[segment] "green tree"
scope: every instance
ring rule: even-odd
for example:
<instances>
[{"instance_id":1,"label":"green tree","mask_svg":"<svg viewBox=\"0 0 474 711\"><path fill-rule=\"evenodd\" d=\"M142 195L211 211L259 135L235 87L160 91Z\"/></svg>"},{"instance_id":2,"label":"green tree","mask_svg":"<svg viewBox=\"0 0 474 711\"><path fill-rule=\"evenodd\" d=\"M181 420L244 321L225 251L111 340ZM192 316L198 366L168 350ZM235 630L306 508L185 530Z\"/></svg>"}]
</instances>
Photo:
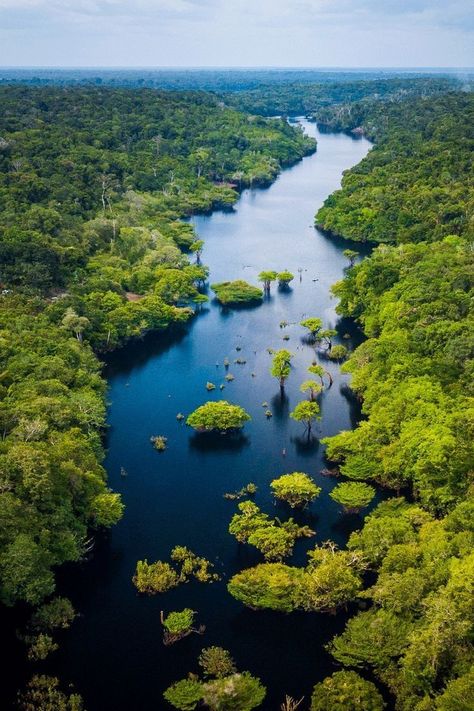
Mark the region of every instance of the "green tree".
<instances>
[{"instance_id":1,"label":"green tree","mask_svg":"<svg viewBox=\"0 0 474 711\"><path fill-rule=\"evenodd\" d=\"M323 389L322 385L313 380L305 380L301 385L299 390L303 393L308 393L310 401L314 401L318 393L320 393Z\"/></svg>"},{"instance_id":2,"label":"green tree","mask_svg":"<svg viewBox=\"0 0 474 711\"><path fill-rule=\"evenodd\" d=\"M154 563L150 563L146 560L137 562L136 571L133 578L133 582L139 593L151 594L162 593L177 586L179 582L179 577L175 570L166 562L158 561Z\"/></svg>"},{"instance_id":3,"label":"green tree","mask_svg":"<svg viewBox=\"0 0 474 711\"><path fill-rule=\"evenodd\" d=\"M288 350L282 349L274 353L270 372L272 376L279 380L280 388L283 392L285 385L285 383L291 371L291 363L292 355Z\"/></svg>"},{"instance_id":4,"label":"green tree","mask_svg":"<svg viewBox=\"0 0 474 711\"><path fill-rule=\"evenodd\" d=\"M78 341L82 344L84 330L88 327L89 321L86 317L80 316L76 313L72 307L68 307L63 317L62 321L62 325L65 329L73 331Z\"/></svg>"},{"instance_id":5,"label":"green tree","mask_svg":"<svg viewBox=\"0 0 474 711\"><path fill-rule=\"evenodd\" d=\"M203 684L194 677L181 680L175 683L166 690L163 695L166 701L181 711L192 711L197 707L203 696Z\"/></svg>"},{"instance_id":6,"label":"green tree","mask_svg":"<svg viewBox=\"0 0 474 711\"><path fill-rule=\"evenodd\" d=\"M228 306L243 304L261 301L263 297L262 290L249 284L243 280L238 280L231 282L226 282L211 284L211 287L216 294L216 297L221 304Z\"/></svg>"},{"instance_id":7,"label":"green tree","mask_svg":"<svg viewBox=\"0 0 474 711\"><path fill-rule=\"evenodd\" d=\"M298 422L303 422L308 432L308 437L311 432L313 423L316 419L320 419L320 411L319 406L316 402L306 401L306 400L298 403L294 409L290 414L291 418Z\"/></svg>"},{"instance_id":8,"label":"green tree","mask_svg":"<svg viewBox=\"0 0 474 711\"><path fill-rule=\"evenodd\" d=\"M318 334L322 327L322 319L315 317L311 317L305 319L300 322L300 325L307 330L311 338L314 340L316 339Z\"/></svg>"},{"instance_id":9,"label":"green tree","mask_svg":"<svg viewBox=\"0 0 474 711\"><path fill-rule=\"evenodd\" d=\"M344 251L343 249L343 254L349 262L349 267L353 267L358 256L359 256L357 251L350 249L345 249Z\"/></svg>"},{"instance_id":10,"label":"green tree","mask_svg":"<svg viewBox=\"0 0 474 711\"><path fill-rule=\"evenodd\" d=\"M275 497L287 502L292 508L305 506L314 500L320 494L321 490L307 474L300 472L294 472L292 473L283 475L272 481L270 485Z\"/></svg>"},{"instance_id":11,"label":"green tree","mask_svg":"<svg viewBox=\"0 0 474 711\"><path fill-rule=\"evenodd\" d=\"M353 671L340 671L325 679L314 687L311 702L311 711L383 711L386 705L374 684L365 680Z\"/></svg>"},{"instance_id":12,"label":"green tree","mask_svg":"<svg viewBox=\"0 0 474 711\"><path fill-rule=\"evenodd\" d=\"M251 419L247 412L242 408L236 405L233 405L226 401L209 401L196 409L187 419L187 424L201 432L210 431L214 430L224 432L243 428L245 422Z\"/></svg>"},{"instance_id":13,"label":"green tree","mask_svg":"<svg viewBox=\"0 0 474 711\"><path fill-rule=\"evenodd\" d=\"M228 585L228 590L231 595L252 609L270 609L285 612L290 612L296 608L297 602L298 586L302 580L303 573L300 569L288 566L281 563L265 563L242 571L231 578Z\"/></svg>"},{"instance_id":14,"label":"green tree","mask_svg":"<svg viewBox=\"0 0 474 711\"><path fill-rule=\"evenodd\" d=\"M290 272L288 270L284 270L284 271L278 273L277 276L278 281L280 289L281 288L286 288L288 287L290 282L294 279L294 275Z\"/></svg>"},{"instance_id":15,"label":"green tree","mask_svg":"<svg viewBox=\"0 0 474 711\"><path fill-rule=\"evenodd\" d=\"M329 494L332 499L343 506L345 512L350 513L356 513L370 504L376 493L374 488L362 482L344 482L337 485Z\"/></svg>"},{"instance_id":16,"label":"green tree","mask_svg":"<svg viewBox=\"0 0 474 711\"><path fill-rule=\"evenodd\" d=\"M203 702L213 711L249 711L260 706L266 695L266 690L258 678L253 677L248 671L241 673L236 673L230 676L216 679L206 682L203 687Z\"/></svg>"},{"instance_id":17,"label":"green tree","mask_svg":"<svg viewBox=\"0 0 474 711\"><path fill-rule=\"evenodd\" d=\"M258 280L262 282L264 286L264 290L266 293L270 293L271 283L277 279L277 271L261 271L258 276Z\"/></svg>"},{"instance_id":18,"label":"green tree","mask_svg":"<svg viewBox=\"0 0 474 711\"><path fill-rule=\"evenodd\" d=\"M234 662L228 651L220 647L212 646L213 647L204 648L201 652L198 661L205 677L222 678L232 675L236 672L236 667Z\"/></svg>"},{"instance_id":19,"label":"green tree","mask_svg":"<svg viewBox=\"0 0 474 711\"><path fill-rule=\"evenodd\" d=\"M81 697L77 694L66 695L60 688L58 678L42 675L35 675L29 682L25 691L19 695L19 707L24 711L57 711L83 711L83 703Z\"/></svg>"}]
</instances>

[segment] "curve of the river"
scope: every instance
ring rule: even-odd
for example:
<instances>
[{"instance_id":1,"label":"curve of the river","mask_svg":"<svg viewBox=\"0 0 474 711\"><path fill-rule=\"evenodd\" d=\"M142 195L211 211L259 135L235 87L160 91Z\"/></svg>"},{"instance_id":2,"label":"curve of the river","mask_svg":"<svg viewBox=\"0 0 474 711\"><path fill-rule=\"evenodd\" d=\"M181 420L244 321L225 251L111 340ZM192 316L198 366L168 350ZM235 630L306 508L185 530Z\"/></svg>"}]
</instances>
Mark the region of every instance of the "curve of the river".
<instances>
[{"instance_id":1,"label":"curve of the river","mask_svg":"<svg viewBox=\"0 0 474 711\"><path fill-rule=\"evenodd\" d=\"M348 244L324 236L312 227L315 210L339 185L343 171L361 161L371 144L342 134L320 134L313 123L302 122L306 131L318 139L318 152L282 173L269 190L245 190L234 210L193 218L199 236L205 240L204 262L210 266L211 282L242 278L254 284L261 269L289 270L297 275L288 293L273 288L271 298L256 308L224 311L212 300L193 322L179 333L153 335L116 353L107 366L110 405L107 468L111 486L122 493L127 513L106 539L98 543L92 562L68 570L62 592L69 594L81 616L65 636L51 669L82 692L88 711L148 711L167 708L161 693L171 683L198 669L197 657L203 646L218 645L230 650L240 668L260 677L269 690L263 709L275 710L287 693L308 698L313 684L335 669L323 645L344 625L344 615L253 613L227 595L226 582L232 574L261 560L251 547L240 547L226 530L237 505L222 496L253 480L259 487L255 500L267 513L287 518L291 513L283 506L275 506L269 491L269 481L287 471L307 471L324 490L318 500L300 518L317 530L317 538L297 543L291 563L304 564L307 548L330 538L343 545L350 531L362 523L359 517L344 517L327 493L336 483L318 473L325 464L319 438L352 427L357 414L344 389L346 381L335 364L328 365L336 380L321 398L322 418L314 440L308 444L301 426L289 419L289 412L302 397L298 390L314 353L301 342L302 330L297 324L304 315L322 316L326 325L337 327L342 343L353 345L358 333L350 323L337 322L329 286L342 277L346 262L341 252ZM164 595L149 598L137 596L131 581L137 559L166 559L175 544L185 545L214 561L224 580L209 586L191 582ZM242 439L218 438L210 442L176 421L177 412L188 413L206 400L223 398L244 406L252 417ZM177 610L187 606L199 612L197 622L207 625L204 637L193 635L170 647L163 646L159 610ZM296 355L285 398L281 400L277 382L269 375L269 349L286 347ZM236 380L209 394L205 382L224 383L223 358L228 357ZM150 444L150 436L157 434L168 436L168 450L159 455ZM267 421L262 403L267 402L274 416ZM244 366L232 363L239 356L247 361ZM281 320L293 325L280 330ZM120 477L121 466L129 475ZM348 331L354 338L342 340Z\"/></svg>"}]
</instances>

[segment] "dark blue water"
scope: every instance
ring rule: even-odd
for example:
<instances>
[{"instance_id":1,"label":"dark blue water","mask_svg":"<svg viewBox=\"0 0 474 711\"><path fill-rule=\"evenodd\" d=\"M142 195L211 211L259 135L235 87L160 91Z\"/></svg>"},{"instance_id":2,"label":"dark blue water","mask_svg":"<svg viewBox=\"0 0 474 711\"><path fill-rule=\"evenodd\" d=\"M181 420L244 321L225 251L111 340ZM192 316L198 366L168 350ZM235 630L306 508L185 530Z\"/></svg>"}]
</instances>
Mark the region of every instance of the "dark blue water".
<instances>
[{"instance_id":1,"label":"dark blue water","mask_svg":"<svg viewBox=\"0 0 474 711\"><path fill-rule=\"evenodd\" d=\"M336 483L318 473L324 465L324 452L318 438L352 427L358 412L343 388L347 383L336 364L327 364L336 382L321 398L322 419L309 443L302 426L289 419L289 412L301 398L299 387L313 358L313 350L301 342L302 330L297 324L303 317L313 315L355 338L341 341L351 346L359 336L351 323L338 323L329 286L342 277L346 261L341 252L347 245L324 236L312 227L314 211L339 184L343 170L359 162L369 149L369 143L340 134L318 134L318 152L282 174L270 189L244 192L234 211L193 218L194 225L205 244L203 260L211 269L211 282L239 278L255 283L261 269L289 270L297 275L289 292L272 289L271 298L254 309L224 310L212 300L192 323L180 331L150 337L113 355L107 367L110 403L107 466L111 488L121 492L127 510L121 523L98 544L91 562L68 570L64 589L82 614L66 637L50 668L83 693L88 711L150 710L166 708L161 692L172 682L197 669L196 659L202 646L217 645L229 648L239 668L259 676L269 689L264 709L276 709L286 693L309 696L312 685L334 669L323 645L344 625L344 615L254 613L245 609L228 595L225 582L237 571L260 561L259 553L240 547L226 530L237 504L223 499L224 492L239 489L251 480L259 486L255 502L269 513L285 518L290 512L283 506L275 506L269 492L269 481L283 473L298 470L311 474L323 489L320 498L298 518L316 528L317 538L297 543L291 563L305 564L305 551L317 541L332 539L343 545L350 531L361 524L359 516L343 517L327 493ZM224 581L209 586L193 582L159 597L138 597L131 581L137 559L166 559L175 544L185 545L214 561ZM178 412L186 414L208 399L224 399L242 405L252 416L241 438L199 436L175 419ZM171 647L163 647L159 613L189 606L199 612L198 622L207 625L205 636L192 636ZM283 399L276 380L269 375L270 357L266 349L286 347L296 355ZM205 382L224 383L223 358L228 357L236 380L209 394ZM150 444L150 435L168 436L168 450L159 455ZM274 418L266 420L262 402L268 402ZM316 134L315 125L304 123L307 132ZM245 366L232 363L236 357L246 358ZM283 319L293 324L283 330L278 326ZM129 473L125 479L120 476L121 466Z\"/></svg>"}]
</instances>

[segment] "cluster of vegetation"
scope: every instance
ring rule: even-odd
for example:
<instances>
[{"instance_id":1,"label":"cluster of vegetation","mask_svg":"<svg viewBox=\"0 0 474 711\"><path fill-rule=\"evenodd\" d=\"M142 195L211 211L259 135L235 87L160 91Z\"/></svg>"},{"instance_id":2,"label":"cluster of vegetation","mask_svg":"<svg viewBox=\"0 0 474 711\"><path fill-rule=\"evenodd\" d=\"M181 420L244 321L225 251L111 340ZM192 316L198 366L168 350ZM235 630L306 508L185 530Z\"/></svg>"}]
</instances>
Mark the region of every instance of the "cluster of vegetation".
<instances>
[{"instance_id":1,"label":"cluster of vegetation","mask_svg":"<svg viewBox=\"0 0 474 711\"><path fill-rule=\"evenodd\" d=\"M146 559L137 561L136 570L132 580L139 593L151 594L163 593L193 578L200 582L209 583L220 579L217 573L212 572L213 564L206 559L197 555L184 546L175 546L171 552L171 559L175 566L167 562L158 561L149 564Z\"/></svg>"},{"instance_id":2,"label":"cluster of vegetation","mask_svg":"<svg viewBox=\"0 0 474 711\"><path fill-rule=\"evenodd\" d=\"M329 541L308 552L309 562L305 568L289 566L280 562L268 562L244 570L233 576L228 585L228 590L231 595L252 609L269 609L285 612L301 609L306 611L333 612L354 600L362 588L362 574L366 565L362 556L357 550L337 550L336 545Z\"/></svg>"},{"instance_id":3,"label":"cluster of vegetation","mask_svg":"<svg viewBox=\"0 0 474 711\"><path fill-rule=\"evenodd\" d=\"M223 433L241 429L247 421L251 419L249 414L241 407L223 400L221 401L210 401L200 406L192 413L188 417L186 421L188 425L200 432L210 432L215 431Z\"/></svg>"},{"instance_id":4,"label":"cluster of vegetation","mask_svg":"<svg viewBox=\"0 0 474 711\"><path fill-rule=\"evenodd\" d=\"M194 620L197 613L189 608L186 608L181 611L174 611L165 616L161 611L161 620L164 630L163 643L168 646L188 636L193 633L203 634L205 630L205 625L200 625L198 629L193 626Z\"/></svg>"},{"instance_id":5,"label":"cluster of vegetation","mask_svg":"<svg viewBox=\"0 0 474 711\"><path fill-rule=\"evenodd\" d=\"M438 241L451 234L463 235L472 238L474 233L470 219L472 212L473 139L474 97L472 93L458 93L427 99L419 99L387 106L374 102L369 102L361 107L351 106L347 116L336 120L335 127L353 128L358 126L371 138L376 141L376 146L361 163L346 173L342 182L342 189L332 194L317 213L316 223L326 230L359 241L408 243L406 242Z\"/></svg>"},{"instance_id":6,"label":"cluster of vegetation","mask_svg":"<svg viewBox=\"0 0 474 711\"><path fill-rule=\"evenodd\" d=\"M210 647L202 650L198 661L202 671L203 679L195 674L189 674L188 678L182 680L175 683L164 692L164 698L175 708L185 711L192 711L198 706L204 706L212 711L249 711L261 705L266 695L266 690L259 680L248 672L238 672L234 662L228 651L219 647Z\"/></svg>"},{"instance_id":7,"label":"cluster of vegetation","mask_svg":"<svg viewBox=\"0 0 474 711\"><path fill-rule=\"evenodd\" d=\"M472 248L472 94L455 95L387 107L369 106L359 115L354 107L348 120L361 126L378 141L367 158L344 176L343 189L328 200L317 218L328 228L353 238L395 242L396 246L382 245L360 264L350 267L343 282L335 285L339 313L358 319L368 337L342 368L352 374L352 387L362 401L364 418L355 429L327 439L327 457L339 463L340 472L353 481L336 487L331 495L344 506L352 507L346 493L358 499L363 481L375 482L399 491L408 490L413 504L402 498L382 502L367 518L364 527L349 538L348 550L362 556L372 572L371 586L357 595L370 601L370 609L357 613L328 649L339 663L370 672L394 694L397 711L451 710L472 708L474 696L472 631L474 570L474 504L472 496L474 413L473 385L474 325L472 302L474 283L474 254Z\"/></svg>"},{"instance_id":8,"label":"cluster of vegetation","mask_svg":"<svg viewBox=\"0 0 474 711\"><path fill-rule=\"evenodd\" d=\"M249 284L243 280L238 280L231 282L225 282L212 284L211 287L215 293L218 301L223 305L228 306L244 304L261 301L263 297L262 290Z\"/></svg>"},{"instance_id":9,"label":"cluster of vegetation","mask_svg":"<svg viewBox=\"0 0 474 711\"><path fill-rule=\"evenodd\" d=\"M270 486L275 497L288 503L291 508L301 508L306 506L319 496L321 490L307 474L302 472L295 472L283 475L271 482Z\"/></svg>"},{"instance_id":10,"label":"cluster of vegetation","mask_svg":"<svg viewBox=\"0 0 474 711\"><path fill-rule=\"evenodd\" d=\"M256 494L257 490L257 486L252 482L246 485L239 490L232 492L227 492L223 495L225 499L232 500L238 500L246 496L252 496Z\"/></svg>"},{"instance_id":11,"label":"cluster of vegetation","mask_svg":"<svg viewBox=\"0 0 474 711\"><path fill-rule=\"evenodd\" d=\"M307 526L299 526L292 518L282 523L278 518L272 519L267 514L262 512L258 506L251 501L245 501L237 505L240 513L234 514L229 526L229 533L235 537L239 543L248 543L258 549L267 561L280 561L287 557L291 556L296 540L300 538L312 536L316 533Z\"/></svg>"}]
</instances>

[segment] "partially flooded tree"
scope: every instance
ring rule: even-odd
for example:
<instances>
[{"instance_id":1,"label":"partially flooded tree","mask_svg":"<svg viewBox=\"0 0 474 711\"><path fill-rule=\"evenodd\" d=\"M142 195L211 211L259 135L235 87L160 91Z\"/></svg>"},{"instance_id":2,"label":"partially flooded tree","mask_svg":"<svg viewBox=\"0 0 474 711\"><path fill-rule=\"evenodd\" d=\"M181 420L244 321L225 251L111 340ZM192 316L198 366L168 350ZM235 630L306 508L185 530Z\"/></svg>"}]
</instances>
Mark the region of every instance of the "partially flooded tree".
<instances>
[{"instance_id":1,"label":"partially flooded tree","mask_svg":"<svg viewBox=\"0 0 474 711\"><path fill-rule=\"evenodd\" d=\"M193 633L203 634L206 626L202 625L198 628L193 626L194 618L197 613L189 608L186 608L181 611L175 611L171 612L165 617L162 610L160 616L161 622L164 628L163 643L168 646L188 636Z\"/></svg>"},{"instance_id":2,"label":"partially flooded tree","mask_svg":"<svg viewBox=\"0 0 474 711\"><path fill-rule=\"evenodd\" d=\"M343 252L344 257L349 260L349 267L353 267L358 256L358 252L354 250L350 249L345 249Z\"/></svg>"},{"instance_id":3,"label":"partially flooded tree","mask_svg":"<svg viewBox=\"0 0 474 711\"><path fill-rule=\"evenodd\" d=\"M279 380L280 388L282 392L284 389L286 380L290 374L291 368L291 360L293 356L287 349L282 349L274 353L271 368L271 375Z\"/></svg>"},{"instance_id":4,"label":"partially flooded tree","mask_svg":"<svg viewBox=\"0 0 474 711\"><path fill-rule=\"evenodd\" d=\"M333 383L333 379L331 373L324 368L324 367L319 364L314 363L308 367L308 372L319 377L321 381L321 385L324 386L324 376L326 375L328 378L330 387Z\"/></svg>"},{"instance_id":5,"label":"partially flooded tree","mask_svg":"<svg viewBox=\"0 0 474 711\"><path fill-rule=\"evenodd\" d=\"M306 400L298 403L294 409L290 414L291 418L298 422L303 422L309 435L311 432L314 421L320 419L320 411L319 406L316 402L306 401Z\"/></svg>"},{"instance_id":6,"label":"partially flooded tree","mask_svg":"<svg viewBox=\"0 0 474 711\"><path fill-rule=\"evenodd\" d=\"M263 283L264 290L267 294L270 293L271 283L277 279L277 271L262 271L258 276L258 280Z\"/></svg>"},{"instance_id":7,"label":"partially flooded tree","mask_svg":"<svg viewBox=\"0 0 474 711\"><path fill-rule=\"evenodd\" d=\"M276 498L287 502L292 508L303 507L307 505L311 502L320 494L321 490L308 475L302 472L295 472L283 475L271 482L270 486Z\"/></svg>"},{"instance_id":8,"label":"partially flooded tree","mask_svg":"<svg viewBox=\"0 0 474 711\"><path fill-rule=\"evenodd\" d=\"M311 711L383 711L386 705L382 697L374 684L364 679L355 672L351 671L339 671L328 677L314 687L311 703Z\"/></svg>"},{"instance_id":9,"label":"partially flooded tree","mask_svg":"<svg viewBox=\"0 0 474 711\"><path fill-rule=\"evenodd\" d=\"M278 283L280 288L286 288L288 287L290 282L294 279L294 275L290 272L287 270L285 270L277 274Z\"/></svg>"},{"instance_id":10,"label":"partially flooded tree","mask_svg":"<svg viewBox=\"0 0 474 711\"><path fill-rule=\"evenodd\" d=\"M303 393L308 393L309 401L315 401L316 397L323 389L323 385L313 380L305 380L301 385L299 390Z\"/></svg>"},{"instance_id":11,"label":"partially flooded tree","mask_svg":"<svg viewBox=\"0 0 474 711\"><path fill-rule=\"evenodd\" d=\"M202 649L198 662L203 671L204 677L222 678L231 675L237 671L235 663L230 654L227 650L217 646Z\"/></svg>"},{"instance_id":12,"label":"partially flooded tree","mask_svg":"<svg viewBox=\"0 0 474 711\"><path fill-rule=\"evenodd\" d=\"M201 262L201 257L204 245L204 241L202 240L195 240L190 246L190 251L196 255L196 262L199 266Z\"/></svg>"}]
</instances>

